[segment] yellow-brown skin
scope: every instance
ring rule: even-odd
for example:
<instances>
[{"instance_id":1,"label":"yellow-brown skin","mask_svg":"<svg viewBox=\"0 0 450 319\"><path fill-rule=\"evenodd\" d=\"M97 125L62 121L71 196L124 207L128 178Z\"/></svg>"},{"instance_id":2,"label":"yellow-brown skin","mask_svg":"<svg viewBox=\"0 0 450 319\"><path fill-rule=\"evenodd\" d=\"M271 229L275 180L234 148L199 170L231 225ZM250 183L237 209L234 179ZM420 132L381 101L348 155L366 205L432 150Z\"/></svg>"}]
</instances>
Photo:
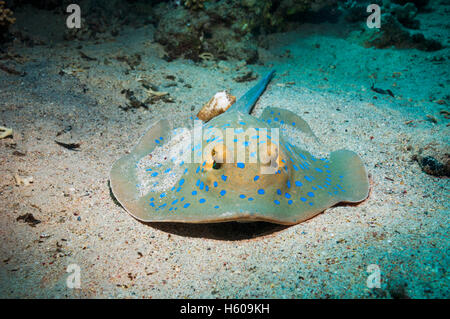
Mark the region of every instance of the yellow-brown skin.
<instances>
[{"instance_id":1,"label":"yellow-brown skin","mask_svg":"<svg viewBox=\"0 0 450 319\"><path fill-rule=\"evenodd\" d=\"M265 188L274 183L286 184L289 175L285 174L267 175L261 174L261 166L268 166L275 162L278 170L283 171L285 164L282 160L284 156L281 151L279 152L276 145L268 141L268 146L265 153L260 151L259 155L263 158L256 163L251 163L247 160L244 169L239 168L236 163L236 159L231 163L227 163L227 154L232 154L223 143L216 144L211 151L206 156L206 162L203 168L207 173L207 177L205 183L212 189L214 182L218 182L222 174L233 177L227 184L227 189L249 196L253 194L255 189L248 181L253 180L254 176L259 176L258 187ZM220 171L213 168L220 164Z\"/></svg>"}]
</instances>

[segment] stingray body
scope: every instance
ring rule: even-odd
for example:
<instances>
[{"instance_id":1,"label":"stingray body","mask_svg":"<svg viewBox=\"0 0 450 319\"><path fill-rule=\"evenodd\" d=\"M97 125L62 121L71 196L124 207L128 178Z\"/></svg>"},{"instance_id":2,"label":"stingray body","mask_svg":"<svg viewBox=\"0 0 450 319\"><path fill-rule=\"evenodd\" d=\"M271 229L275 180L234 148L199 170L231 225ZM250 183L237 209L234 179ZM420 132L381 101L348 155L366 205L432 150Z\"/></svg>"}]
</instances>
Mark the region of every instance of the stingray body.
<instances>
[{"instance_id":1,"label":"stingray body","mask_svg":"<svg viewBox=\"0 0 450 319\"><path fill-rule=\"evenodd\" d=\"M267 221L286 225L299 223L314 216L339 202L360 202L368 196L369 184L366 170L361 160L354 152L346 150L335 151L328 156L315 157L308 149L308 141L317 143L317 139L306 122L297 115L287 110L269 107L257 118L249 114L253 106L273 76L273 70L224 113L201 125L196 139L196 129L171 129L167 120L160 120L151 126L132 152L117 161L112 167L110 176L111 188L116 198L129 213L139 220L151 222L175 222L202 223L232 221ZM300 138L288 139L287 129L300 133Z\"/></svg>"}]
</instances>

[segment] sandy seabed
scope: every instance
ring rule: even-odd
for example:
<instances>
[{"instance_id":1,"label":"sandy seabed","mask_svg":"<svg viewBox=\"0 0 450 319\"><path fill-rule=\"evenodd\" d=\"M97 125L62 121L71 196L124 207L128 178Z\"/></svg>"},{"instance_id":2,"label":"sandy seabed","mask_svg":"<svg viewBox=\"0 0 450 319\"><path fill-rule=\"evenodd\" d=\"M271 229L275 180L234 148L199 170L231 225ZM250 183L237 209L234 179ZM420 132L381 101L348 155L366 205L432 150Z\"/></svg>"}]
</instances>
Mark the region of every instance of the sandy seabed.
<instances>
[{"instance_id":1,"label":"sandy seabed","mask_svg":"<svg viewBox=\"0 0 450 319\"><path fill-rule=\"evenodd\" d=\"M14 137L0 140L0 297L101 298L396 298L449 298L449 180L426 175L412 158L418 148L430 146L444 148L449 146L449 123L439 112L447 107L435 102L449 95L449 49L428 53L415 50L381 50L364 48L343 37L334 24L304 25L303 30L268 36L269 47L260 51L260 64L245 66L240 61L206 61L198 63L180 59L169 63L162 59L162 48L152 41L153 28L127 29L112 42L57 42L32 48L16 45L13 50L25 60L16 67L27 72L24 77L0 72L0 124L14 129ZM226 89L238 98L257 81L238 83L232 79L243 67L262 75L272 66L278 72L252 112L258 116L266 106L286 108L302 116L329 150L350 149L360 154L371 177L371 197L358 205L338 205L305 222L289 227L266 223L193 225L153 223L142 223L129 216L112 197L108 182L111 164L130 150L158 117L163 116L180 126L217 92ZM168 92L175 103L162 99L147 107L127 110L120 108L128 103L122 89L141 90L142 77ZM81 271L81 289L69 289L66 284L69 264L77 264ZM381 289L367 287L368 265L376 264L381 272ZM133 69L116 56L140 54L143 61ZM69 150L55 143L58 138L82 144L75 150ZM392 90L395 96L377 94L369 89L374 81L377 87ZM17 186L14 175L33 177L33 184ZM31 213L40 223L33 225L16 218Z\"/></svg>"}]
</instances>

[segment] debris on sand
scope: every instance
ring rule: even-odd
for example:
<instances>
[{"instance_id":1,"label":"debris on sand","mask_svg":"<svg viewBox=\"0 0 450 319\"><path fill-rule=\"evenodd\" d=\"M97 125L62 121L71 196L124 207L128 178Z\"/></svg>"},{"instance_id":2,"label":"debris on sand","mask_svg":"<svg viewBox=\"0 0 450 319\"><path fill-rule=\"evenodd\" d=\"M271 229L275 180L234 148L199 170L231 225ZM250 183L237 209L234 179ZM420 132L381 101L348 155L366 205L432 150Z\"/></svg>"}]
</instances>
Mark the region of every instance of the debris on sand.
<instances>
[{"instance_id":1,"label":"debris on sand","mask_svg":"<svg viewBox=\"0 0 450 319\"><path fill-rule=\"evenodd\" d=\"M67 143L56 140L55 139L55 143L56 143L61 146L67 149L72 150L78 150L78 149L81 145L81 143L75 142L73 142Z\"/></svg>"},{"instance_id":2,"label":"debris on sand","mask_svg":"<svg viewBox=\"0 0 450 319\"><path fill-rule=\"evenodd\" d=\"M142 59L140 54L136 53L136 54L130 56L124 55L118 56L117 55L116 60L127 63L131 70L133 70L140 64L141 64Z\"/></svg>"},{"instance_id":3,"label":"debris on sand","mask_svg":"<svg viewBox=\"0 0 450 319\"><path fill-rule=\"evenodd\" d=\"M136 108L143 107L147 109L148 107L145 103L137 99L135 95L134 91L133 91L129 89L125 89L121 91L121 94L125 94L125 98L130 102L124 107L121 109L128 110L132 108Z\"/></svg>"},{"instance_id":4,"label":"debris on sand","mask_svg":"<svg viewBox=\"0 0 450 319\"><path fill-rule=\"evenodd\" d=\"M199 58L203 60L204 61L210 61L214 60L214 56L213 54L208 52L204 52L204 53L199 54Z\"/></svg>"},{"instance_id":5,"label":"debris on sand","mask_svg":"<svg viewBox=\"0 0 450 319\"><path fill-rule=\"evenodd\" d=\"M18 221L20 221L21 220L26 223L32 227L34 227L38 224L42 222L41 221L37 219L31 213L27 213L25 214L20 216L15 219Z\"/></svg>"},{"instance_id":6,"label":"debris on sand","mask_svg":"<svg viewBox=\"0 0 450 319\"><path fill-rule=\"evenodd\" d=\"M448 147L443 147L431 143L421 148L412 156L412 160L416 161L424 172L430 175L438 177L450 177L450 153Z\"/></svg>"},{"instance_id":7,"label":"debris on sand","mask_svg":"<svg viewBox=\"0 0 450 319\"><path fill-rule=\"evenodd\" d=\"M4 71L9 74L23 76L27 74L25 72L21 72L17 70L0 63L0 69Z\"/></svg>"},{"instance_id":8,"label":"debris on sand","mask_svg":"<svg viewBox=\"0 0 450 319\"><path fill-rule=\"evenodd\" d=\"M82 58L87 61L95 61L98 59L89 56L85 53L83 51L79 50L79 53L81 57Z\"/></svg>"},{"instance_id":9,"label":"debris on sand","mask_svg":"<svg viewBox=\"0 0 450 319\"><path fill-rule=\"evenodd\" d=\"M32 176L21 176L15 173L14 178L16 182L16 186L20 186L21 185L25 186L29 186L30 184L34 182L34 180Z\"/></svg>"},{"instance_id":10,"label":"debris on sand","mask_svg":"<svg viewBox=\"0 0 450 319\"><path fill-rule=\"evenodd\" d=\"M54 142L60 146L61 146L69 150L72 150L77 151L80 147L82 143L82 142L77 141L77 139L73 137L72 130L72 126L68 125L61 130L57 132Z\"/></svg>"},{"instance_id":11,"label":"debris on sand","mask_svg":"<svg viewBox=\"0 0 450 319\"><path fill-rule=\"evenodd\" d=\"M170 94L167 92L156 91L151 88L150 88L146 90L146 93L151 96L155 96L160 97Z\"/></svg>"},{"instance_id":12,"label":"debris on sand","mask_svg":"<svg viewBox=\"0 0 450 319\"><path fill-rule=\"evenodd\" d=\"M446 161L443 163L431 156L417 156L416 159L420 166L422 170L426 173L430 175L442 177L444 176L446 177L450 177L450 158L447 153Z\"/></svg>"},{"instance_id":13,"label":"debris on sand","mask_svg":"<svg viewBox=\"0 0 450 319\"><path fill-rule=\"evenodd\" d=\"M232 80L240 83L245 82L253 81L257 79L257 75L254 75L253 71L251 70L247 70L243 72L242 72Z\"/></svg>"},{"instance_id":14,"label":"debris on sand","mask_svg":"<svg viewBox=\"0 0 450 319\"><path fill-rule=\"evenodd\" d=\"M0 127L0 139L7 138L5 137L12 136L13 134L13 130L10 128L5 127L1 126Z\"/></svg>"},{"instance_id":15,"label":"debris on sand","mask_svg":"<svg viewBox=\"0 0 450 319\"><path fill-rule=\"evenodd\" d=\"M380 94L387 94L393 97L395 97L392 91L389 89L386 90L374 87L374 84L372 84L371 89L373 91Z\"/></svg>"}]
</instances>

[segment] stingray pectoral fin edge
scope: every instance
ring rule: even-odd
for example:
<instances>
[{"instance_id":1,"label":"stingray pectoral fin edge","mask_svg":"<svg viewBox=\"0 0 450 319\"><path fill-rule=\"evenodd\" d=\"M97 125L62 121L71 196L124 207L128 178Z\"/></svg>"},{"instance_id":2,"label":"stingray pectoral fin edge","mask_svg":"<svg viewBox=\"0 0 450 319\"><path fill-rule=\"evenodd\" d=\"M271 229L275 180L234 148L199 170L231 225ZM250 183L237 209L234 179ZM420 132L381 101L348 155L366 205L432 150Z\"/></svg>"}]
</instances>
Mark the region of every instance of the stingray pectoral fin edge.
<instances>
[{"instance_id":1,"label":"stingray pectoral fin edge","mask_svg":"<svg viewBox=\"0 0 450 319\"><path fill-rule=\"evenodd\" d=\"M142 137L137 145L129 154L118 159L113 165L110 172L110 185L113 195L127 212L138 220L145 220L145 216L140 216L140 212L142 212L139 194L136 190L136 186L138 182L135 165L142 157L150 153L157 145L156 140L161 137L165 137L168 131L169 125L167 120L163 119L155 122Z\"/></svg>"},{"instance_id":2,"label":"stingray pectoral fin edge","mask_svg":"<svg viewBox=\"0 0 450 319\"><path fill-rule=\"evenodd\" d=\"M164 119L160 119L155 122L151 124L148 130L141 138L136 146L132 152L142 156L148 154L149 150L153 150L158 144L155 142L161 137L167 137L170 130L170 126L168 120ZM158 143L161 145L161 142Z\"/></svg>"},{"instance_id":3,"label":"stingray pectoral fin edge","mask_svg":"<svg viewBox=\"0 0 450 319\"><path fill-rule=\"evenodd\" d=\"M317 139L317 138L307 122L302 118L298 115L293 112L288 110L275 107L266 107L263 111L259 118L261 120L268 123L271 127L280 127L283 123L294 127L302 132L311 136Z\"/></svg>"},{"instance_id":4,"label":"stingray pectoral fin edge","mask_svg":"<svg viewBox=\"0 0 450 319\"><path fill-rule=\"evenodd\" d=\"M346 191L345 193L341 193L340 198L340 202L346 202L355 203L363 201L368 197L370 186L367 172L364 164L360 157L354 152L347 150L340 150L330 153L330 162L339 176L343 176L342 182L342 186Z\"/></svg>"}]
</instances>

